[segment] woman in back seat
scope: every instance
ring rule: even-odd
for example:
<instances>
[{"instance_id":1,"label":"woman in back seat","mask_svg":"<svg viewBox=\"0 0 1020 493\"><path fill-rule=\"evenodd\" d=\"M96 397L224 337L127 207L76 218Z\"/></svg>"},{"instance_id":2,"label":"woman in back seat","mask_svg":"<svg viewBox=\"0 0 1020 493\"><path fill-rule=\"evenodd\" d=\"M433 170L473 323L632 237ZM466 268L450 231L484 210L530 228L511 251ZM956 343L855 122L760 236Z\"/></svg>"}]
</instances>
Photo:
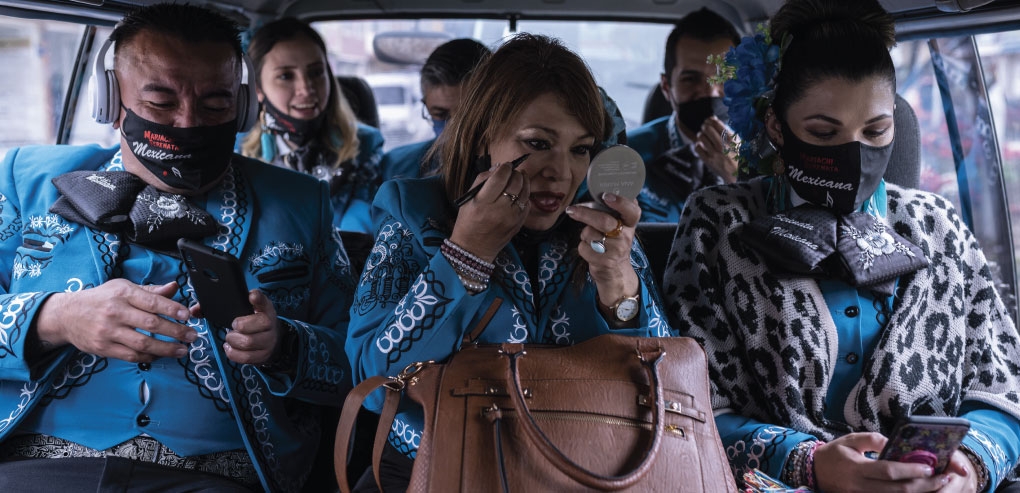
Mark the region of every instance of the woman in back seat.
<instances>
[{"instance_id":1,"label":"woman in back seat","mask_svg":"<svg viewBox=\"0 0 1020 493\"><path fill-rule=\"evenodd\" d=\"M887 49L895 42L892 20L875 0L790 0L772 17L770 37L747 38L726 59L736 65L735 78L725 86L732 126L740 134L742 155L769 176L694 193L681 217L663 286L673 326L703 343L709 357L718 427L735 469L758 468L793 485L807 485L823 491L992 491L1011 475L1020 453L1020 338L997 292L985 258L971 233L946 199L882 182L894 137L895 69ZM869 453L881 451L895 423L910 415L966 417L972 427L943 474L926 465L874 460ZM763 121L755 119L761 106L770 106ZM768 153L770 141L779 153Z\"/></svg>"},{"instance_id":2,"label":"woman in back seat","mask_svg":"<svg viewBox=\"0 0 1020 493\"><path fill-rule=\"evenodd\" d=\"M258 99L262 104L260 124L244 138L241 153L281 166L311 174L329 183L334 210L334 226L340 230L369 234L375 234L370 214L370 204L381 180L378 166L382 156L383 136L377 129L359 123L337 84L328 62L325 45L320 35L305 23L293 18L284 18L267 24L258 30L252 39L248 51L257 72Z\"/></svg>"}]
</instances>

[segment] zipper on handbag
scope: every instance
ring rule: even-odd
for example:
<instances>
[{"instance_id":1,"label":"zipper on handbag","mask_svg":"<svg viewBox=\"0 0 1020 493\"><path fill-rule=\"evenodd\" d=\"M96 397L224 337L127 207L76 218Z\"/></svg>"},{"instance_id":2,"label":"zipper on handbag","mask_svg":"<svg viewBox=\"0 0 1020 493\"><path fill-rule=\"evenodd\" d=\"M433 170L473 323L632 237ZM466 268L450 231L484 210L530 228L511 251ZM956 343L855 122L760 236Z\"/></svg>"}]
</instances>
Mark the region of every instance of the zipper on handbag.
<instances>
[{"instance_id":1,"label":"zipper on handbag","mask_svg":"<svg viewBox=\"0 0 1020 493\"><path fill-rule=\"evenodd\" d=\"M650 431L654 430L652 424L647 422L624 418L557 411L532 411L532 416L538 421L569 421L639 428ZM486 416L494 412L501 412L503 417L510 418L516 418L520 416L515 409L500 409L493 406L483 408L482 414ZM682 426L667 423L664 428L666 432L686 439L686 434Z\"/></svg>"}]
</instances>

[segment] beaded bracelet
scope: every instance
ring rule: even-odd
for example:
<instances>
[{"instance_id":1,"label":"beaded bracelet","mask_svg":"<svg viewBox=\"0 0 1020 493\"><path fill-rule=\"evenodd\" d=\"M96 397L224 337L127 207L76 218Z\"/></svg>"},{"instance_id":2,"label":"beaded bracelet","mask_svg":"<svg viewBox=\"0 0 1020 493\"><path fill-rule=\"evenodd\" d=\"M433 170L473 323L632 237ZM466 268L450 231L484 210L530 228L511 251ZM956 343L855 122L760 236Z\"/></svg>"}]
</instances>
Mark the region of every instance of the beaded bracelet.
<instances>
[{"instance_id":1,"label":"beaded bracelet","mask_svg":"<svg viewBox=\"0 0 1020 493\"><path fill-rule=\"evenodd\" d=\"M451 254L467 263L473 262L476 263L479 270L486 271L490 274L494 271L495 267L493 263L486 261L457 245L448 239L444 239L441 249L445 254L448 249Z\"/></svg>"},{"instance_id":2,"label":"beaded bracelet","mask_svg":"<svg viewBox=\"0 0 1020 493\"><path fill-rule=\"evenodd\" d=\"M990 481L990 477L988 469L984 463L983 459L975 452L968 447L964 446L960 446L959 449L968 459L972 464L978 476L977 487L977 491L980 492L984 491L988 486Z\"/></svg>"},{"instance_id":3,"label":"beaded bracelet","mask_svg":"<svg viewBox=\"0 0 1020 493\"><path fill-rule=\"evenodd\" d=\"M466 278L458 272L458 277L465 289L471 293L476 294L487 289L488 283L483 284L481 283L477 283Z\"/></svg>"},{"instance_id":4,"label":"beaded bracelet","mask_svg":"<svg viewBox=\"0 0 1020 493\"><path fill-rule=\"evenodd\" d=\"M486 273L466 264L458 259L445 254L444 255L447 259L453 265L454 269L468 277L480 282L487 282L492 273Z\"/></svg>"},{"instance_id":5,"label":"beaded bracelet","mask_svg":"<svg viewBox=\"0 0 1020 493\"><path fill-rule=\"evenodd\" d=\"M827 442L821 441L815 441L813 445L808 453L805 465L805 478L807 486L813 490L817 488L818 484L814 461L815 453L818 448Z\"/></svg>"},{"instance_id":6,"label":"beaded bracelet","mask_svg":"<svg viewBox=\"0 0 1020 493\"><path fill-rule=\"evenodd\" d=\"M809 457L813 458L813 452L818 442L813 440L808 440L800 443L793 449L788 457L780 479L785 483L791 486L804 486L808 484L808 479L809 475L808 466ZM810 466L813 468L813 461Z\"/></svg>"},{"instance_id":7,"label":"beaded bracelet","mask_svg":"<svg viewBox=\"0 0 1020 493\"><path fill-rule=\"evenodd\" d=\"M488 288L490 278L495 269L494 263L487 262L465 250L448 239L445 239L440 248L441 253L446 257L453 267L465 289L472 294L476 294Z\"/></svg>"}]
</instances>

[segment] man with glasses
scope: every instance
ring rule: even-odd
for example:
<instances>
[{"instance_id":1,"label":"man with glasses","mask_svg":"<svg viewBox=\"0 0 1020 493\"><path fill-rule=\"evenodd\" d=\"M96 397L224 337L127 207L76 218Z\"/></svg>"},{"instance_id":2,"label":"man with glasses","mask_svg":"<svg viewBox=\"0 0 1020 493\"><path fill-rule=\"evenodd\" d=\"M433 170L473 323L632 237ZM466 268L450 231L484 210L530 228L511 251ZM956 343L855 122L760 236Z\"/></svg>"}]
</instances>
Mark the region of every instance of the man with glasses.
<instances>
[{"instance_id":1,"label":"man with glasses","mask_svg":"<svg viewBox=\"0 0 1020 493\"><path fill-rule=\"evenodd\" d=\"M421 69L422 117L432 124L436 137L440 135L446 123L459 105L463 83L477 64L491 52L486 46L472 39L461 38L449 41L436 48L430 55ZM395 178L415 178L424 176L435 170L439 163L432 162L425 163L425 155L436 139L407 145L396 148L384 155L380 165L384 180Z\"/></svg>"}]
</instances>

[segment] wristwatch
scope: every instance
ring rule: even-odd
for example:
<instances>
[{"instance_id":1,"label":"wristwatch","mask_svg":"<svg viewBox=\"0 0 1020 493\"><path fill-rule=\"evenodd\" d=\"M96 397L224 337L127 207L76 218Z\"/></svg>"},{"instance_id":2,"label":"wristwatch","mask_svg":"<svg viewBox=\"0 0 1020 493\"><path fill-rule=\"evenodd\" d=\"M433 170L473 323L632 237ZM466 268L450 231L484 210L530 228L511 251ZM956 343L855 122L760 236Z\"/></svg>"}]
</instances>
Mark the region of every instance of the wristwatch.
<instances>
[{"instance_id":1,"label":"wristwatch","mask_svg":"<svg viewBox=\"0 0 1020 493\"><path fill-rule=\"evenodd\" d=\"M615 318L620 322L627 322L635 318L639 312L640 304L639 294L635 294L634 296L625 296L621 298L614 304L610 307L610 311L614 314Z\"/></svg>"}]
</instances>

